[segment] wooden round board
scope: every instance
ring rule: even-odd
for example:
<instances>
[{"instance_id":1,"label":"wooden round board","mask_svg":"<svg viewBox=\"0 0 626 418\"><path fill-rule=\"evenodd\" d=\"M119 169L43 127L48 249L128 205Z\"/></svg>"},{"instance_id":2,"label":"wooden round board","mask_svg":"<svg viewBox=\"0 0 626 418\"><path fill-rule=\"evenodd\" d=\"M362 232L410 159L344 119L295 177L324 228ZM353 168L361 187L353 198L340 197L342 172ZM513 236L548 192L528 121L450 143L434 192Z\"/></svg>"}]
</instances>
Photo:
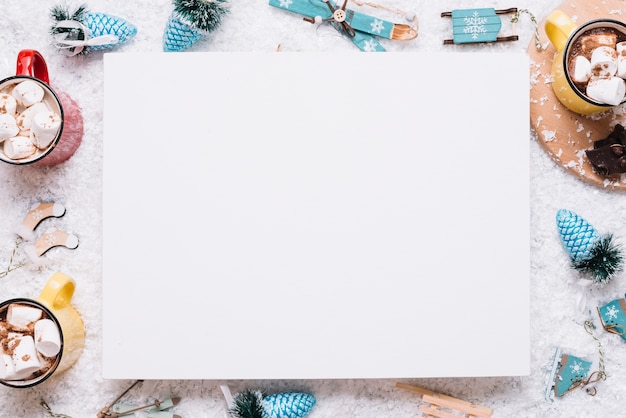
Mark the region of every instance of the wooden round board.
<instances>
[{"instance_id":1,"label":"wooden round board","mask_svg":"<svg viewBox=\"0 0 626 418\"><path fill-rule=\"evenodd\" d=\"M621 106L598 115L583 116L572 112L563 106L554 95L551 84L551 68L556 49L549 43L543 27L545 22L539 24L539 34L542 44L547 49L537 50L534 38L530 43L528 50L531 62L530 75L531 84L530 103L531 128L535 131L538 141L556 163L581 180L605 189L614 190L626 190L626 174L607 177L601 176L594 172L585 154L585 150L592 148L593 142L605 138L612 131L615 124L620 123L626 126L626 108ZM610 18L616 20L626 20L626 3L622 0L605 0L597 2L586 0L570 0L557 7L578 23L600 18Z\"/></svg>"}]
</instances>

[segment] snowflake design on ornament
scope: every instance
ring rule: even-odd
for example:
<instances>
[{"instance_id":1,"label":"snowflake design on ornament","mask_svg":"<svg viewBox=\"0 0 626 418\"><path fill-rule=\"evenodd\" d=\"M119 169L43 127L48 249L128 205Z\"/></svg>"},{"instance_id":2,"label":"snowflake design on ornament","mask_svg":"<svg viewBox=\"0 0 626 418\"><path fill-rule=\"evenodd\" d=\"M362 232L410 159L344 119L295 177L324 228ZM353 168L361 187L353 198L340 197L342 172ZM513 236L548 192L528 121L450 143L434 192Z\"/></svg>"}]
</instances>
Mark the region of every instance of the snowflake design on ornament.
<instances>
[{"instance_id":1,"label":"snowflake design on ornament","mask_svg":"<svg viewBox=\"0 0 626 418\"><path fill-rule=\"evenodd\" d=\"M570 368L573 373L578 374L582 371L582 363L578 361L574 361L573 364L570 365Z\"/></svg>"},{"instance_id":2,"label":"snowflake design on ornament","mask_svg":"<svg viewBox=\"0 0 626 418\"><path fill-rule=\"evenodd\" d=\"M615 306L610 306L606 311L606 316L610 319L617 319L617 318L619 311Z\"/></svg>"},{"instance_id":3,"label":"snowflake design on ornament","mask_svg":"<svg viewBox=\"0 0 626 418\"><path fill-rule=\"evenodd\" d=\"M375 52L377 49L376 43L374 40L370 39L365 42L364 47L365 52Z\"/></svg>"},{"instance_id":4,"label":"snowflake design on ornament","mask_svg":"<svg viewBox=\"0 0 626 418\"><path fill-rule=\"evenodd\" d=\"M35 211L31 212L31 216L34 220L38 221L42 219L43 219L44 216L43 211L39 210L33 210Z\"/></svg>"},{"instance_id":5,"label":"snowflake design on ornament","mask_svg":"<svg viewBox=\"0 0 626 418\"><path fill-rule=\"evenodd\" d=\"M55 245L57 241L55 236L53 235L55 234L49 234L44 237L44 239L45 243L49 246L53 246Z\"/></svg>"},{"instance_id":6,"label":"snowflake design on ornament","mask_svg":"<svg viewBox=\"0 0 626 418\"><path fill-rule=\"evenodd\" d=\"M370 24L373 32L380 34L383 29L385 29L384 26L383 21L376 19Z\"/></svg>"},{"instance_id":7,"label":"snowflake design on ornament","mask_svg":"<svg viewBox=\"0 0 626 418\"><path fill-rule=\"evenodd\" d=\"M472 34L472 39L478 39L479 35L488 32L485 26L487 22L487 18L481 17L479 11L474 11L471 17L464 17L465 26L462 31L467 34Z\"/></svg>"},{"instance_id":8,"label":"snowflake design on ornament","mask_svg":"<svg viewBox=\"0 0 626 418\"><path fill-rule=\"evenodd\" d=\"M289 7L293 2L292 0L280 0L280 6L285 8L288 9Z\"/></svg>"}]
</instances>

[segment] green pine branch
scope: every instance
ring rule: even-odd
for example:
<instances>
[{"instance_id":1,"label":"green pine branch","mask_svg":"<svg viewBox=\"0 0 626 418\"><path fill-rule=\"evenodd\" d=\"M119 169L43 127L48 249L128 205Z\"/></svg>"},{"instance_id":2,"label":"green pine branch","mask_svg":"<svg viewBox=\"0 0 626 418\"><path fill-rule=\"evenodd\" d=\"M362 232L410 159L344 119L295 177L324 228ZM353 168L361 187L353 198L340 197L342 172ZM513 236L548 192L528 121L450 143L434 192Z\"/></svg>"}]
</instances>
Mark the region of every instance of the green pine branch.
<instances>
[{"instance_id":1,"label":"green pine branch","mask_svg":"<svg viewBox=\"0 0 626 418\"><path fill-rule=\"evenodd\" d=\"M55 22L66 20L72 20L77 21L82 23L87 12L87 7L83 4L71 13L68 6L64 7L59 5L53 7L50 11L51 16ZM53 34L65 32L69 31L69 29L63 28L58 28L52 27L51 32Z\"/></svg>"},{"instance_id":2,"label":"green pine branch","mask_svg":"<svg viewBox=\"0 0 626 418\"><path fill-rule=\"evenodd\" d=\"M263 397L262 393L259 391L246 390L235 395L233 399L233 404L229 411L232 416L236 418L263 418L263 407L262 403Z\"/></svg>"},{"instance_id":3,"label":"green pine branch","mask_svg":"<svg viewBox=\"0 0 626 418\"><path fill-rule=\"evenodd\" d=\"M612 234L608 234L600 239L590 250L590 256L578 262L572 261L572 267L582 273L590 275L596 284L603 285L609 282L617 272L622 271L623 265L623 257L620 246L614 243Z\"/></svg>"},{"instance_id":4,"label":"green pine branch","mask_svg":"<svg viewBox=\"0 0 626 418\"><path fill-rule=\"evenodd\" d=\"M227 14L228 10L225 6L226 0L173 0L174 10L180 17L188 22L194 28L208 32L215 30L221 24L223 16Z\"/></svg>"}]
</instances>

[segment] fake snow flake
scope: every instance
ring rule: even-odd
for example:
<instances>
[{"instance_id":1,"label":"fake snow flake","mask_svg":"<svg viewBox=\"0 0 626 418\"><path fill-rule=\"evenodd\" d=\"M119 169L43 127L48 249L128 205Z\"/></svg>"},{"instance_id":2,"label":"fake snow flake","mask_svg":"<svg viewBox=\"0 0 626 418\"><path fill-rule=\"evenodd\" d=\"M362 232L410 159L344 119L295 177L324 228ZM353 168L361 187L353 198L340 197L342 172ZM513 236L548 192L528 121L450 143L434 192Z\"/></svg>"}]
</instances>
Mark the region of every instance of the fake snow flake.
<instances>
[{"instance_id":1,"label":"fake snow flake","mask_svg":"<svg viewBox=\"0 0 626 418\"><path fill-rule=\"evenodd\" d=\"M544 142L550 142L555 140L556 138L556 130L552 131L547 130L543 130L542 133Z\"/></svg>"}]
</instances>

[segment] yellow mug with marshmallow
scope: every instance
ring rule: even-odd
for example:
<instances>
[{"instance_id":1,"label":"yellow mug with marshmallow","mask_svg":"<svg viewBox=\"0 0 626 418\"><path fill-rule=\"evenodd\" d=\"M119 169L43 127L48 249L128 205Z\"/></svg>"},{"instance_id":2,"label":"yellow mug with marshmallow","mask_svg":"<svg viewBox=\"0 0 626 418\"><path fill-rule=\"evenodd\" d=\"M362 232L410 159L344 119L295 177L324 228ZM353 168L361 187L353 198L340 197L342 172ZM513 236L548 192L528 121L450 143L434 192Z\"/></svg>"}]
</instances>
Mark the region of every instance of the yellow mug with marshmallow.
<instances>
[{"instance_id":1,"label":"yellow mug with marshmallow","mask_svg":"<svg viewBox=\"0 0 626 418\"><path fill-rule=\"evenodd\" d=\"M71 304L71 299L74 293L75 287L75 283L73 279L62 273L56 272L47 282L37 300L50 310L60 323L64 341L63 346L63 353L61 361L57 369L57 373L64 371L71 367L79 358L84 347L85 337L85 328L81 316Z\"/></svg>"},{"instance_id":2,"label":"yellow mug with marshmallow","mask_svg":"<svg viewBox=\"0 0 626 418\"><path fill-rule=\"evenodd\" d=\"M9 387L22 388L32 387L45 381L53 375L65 371L77 361L83 351L85 340L85 327L80 315L70 304L75 288L74 280L62 273L57 272L48 280L37 299L15 298L0 303L0 383Z\"/></svg>"},{"instance_id":3,"label":"yellow mug with marshmallow","mask_svg":"<svg viewBox=\"0 0 626 418\"><path fill-rule=\"evenodd\" d=\"M595 94L590 98L591 91L585 91L584 83L573 79L571 59L577 54L583 37L604 32L617 34L618 41L626 39L626 23L611 19L597 19L578 25L565 13L557 9L550 14L546 20L544 27L547 35L556 50L551 72L553 80L552 87L557 98L565 107L576 113L585 115L603 112L626 101L623 91L626 86L621 78L611 77L612 84L607 81L604 76L593 75L595 71L590 64L589 73L596 79L588 83L598 82L606 83L607 87L600 86L601 95ZM610 96L605 100L604 95ZM598 90L595 84L593 89Z\"/></svg>"}]
</instances>

